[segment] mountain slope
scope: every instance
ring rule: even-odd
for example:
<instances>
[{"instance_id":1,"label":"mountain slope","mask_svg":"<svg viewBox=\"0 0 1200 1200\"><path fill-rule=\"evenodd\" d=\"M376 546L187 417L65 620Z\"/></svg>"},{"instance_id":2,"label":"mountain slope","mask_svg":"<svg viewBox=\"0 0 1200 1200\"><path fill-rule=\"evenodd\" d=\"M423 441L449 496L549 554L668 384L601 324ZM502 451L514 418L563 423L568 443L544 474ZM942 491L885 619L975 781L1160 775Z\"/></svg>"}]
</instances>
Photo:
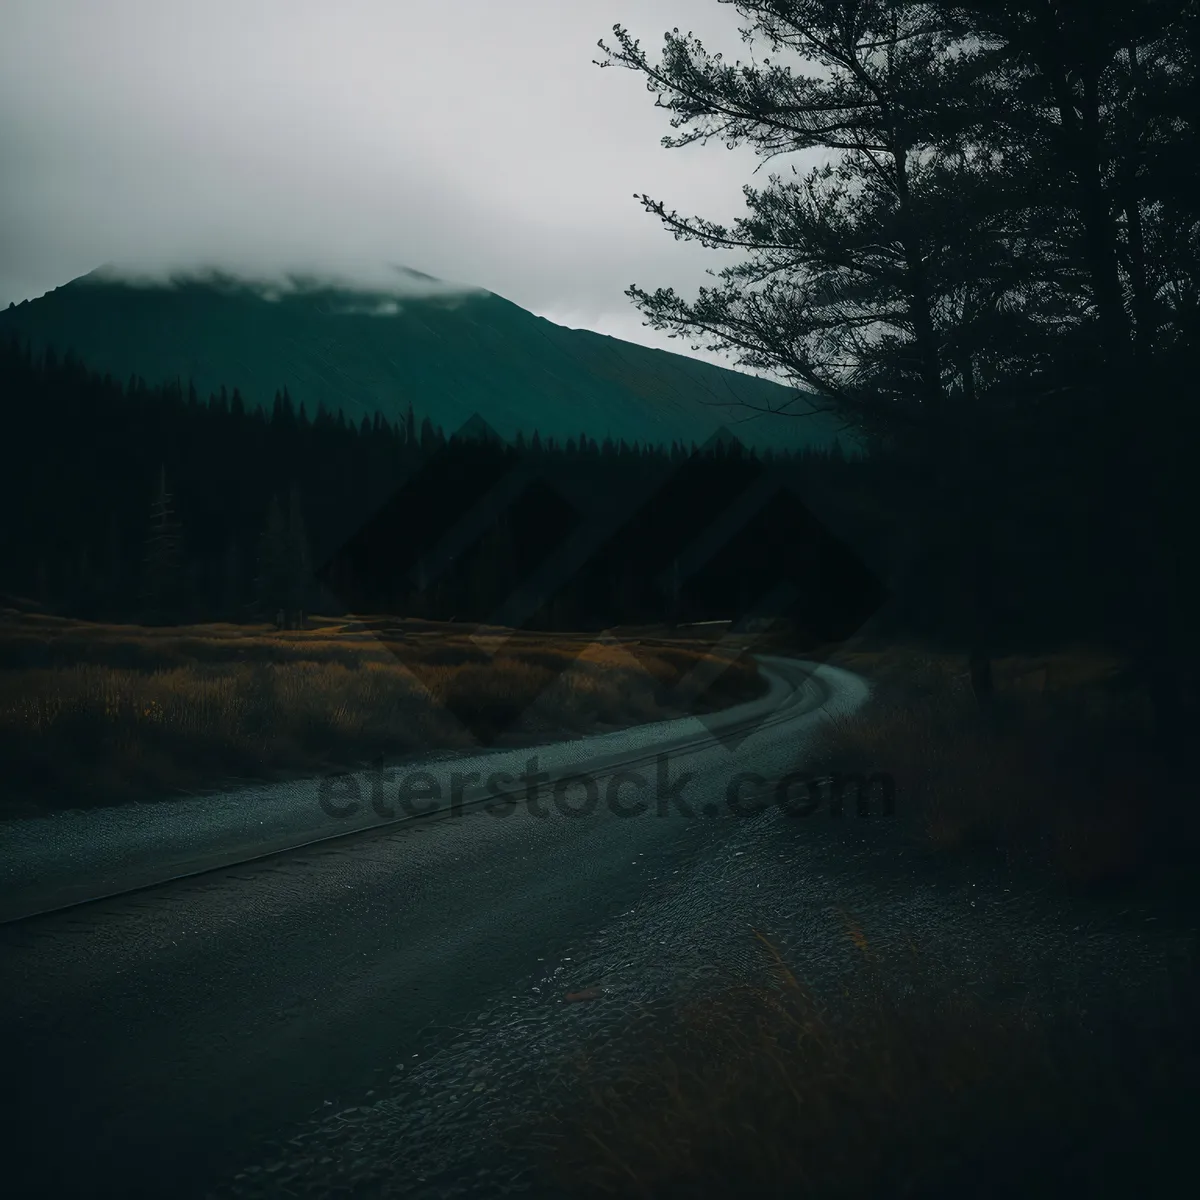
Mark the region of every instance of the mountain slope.
<instances>
[{"instance_id":1,"label":"mountain slope","mask_svg":"<svg viewBox=\"0 0 1200 1200\"><path fill-rule=\"evenodd\" d=\"M825 417L752 416L740 403L803 411L794 391L743 373L587 331L561 327L487 291L404 296L313 283L281 291L216 275L175 279L171 284L133 284L96 272L0 313L0 337L15 333L39 346L73 351L90 366L122 378L139 373L151 383L175 378L193 382L201 396L237 386L250 406L269 406L276 390L285 386L313 414L320 402L356 421L378 410L394 420L409 406L451 434L478 411L504 437L534 430L562 439L580 434L657 442L704 441L725 424L750 446L797 446L830 442L835 426Z\"/></svg>"}]
</instances>

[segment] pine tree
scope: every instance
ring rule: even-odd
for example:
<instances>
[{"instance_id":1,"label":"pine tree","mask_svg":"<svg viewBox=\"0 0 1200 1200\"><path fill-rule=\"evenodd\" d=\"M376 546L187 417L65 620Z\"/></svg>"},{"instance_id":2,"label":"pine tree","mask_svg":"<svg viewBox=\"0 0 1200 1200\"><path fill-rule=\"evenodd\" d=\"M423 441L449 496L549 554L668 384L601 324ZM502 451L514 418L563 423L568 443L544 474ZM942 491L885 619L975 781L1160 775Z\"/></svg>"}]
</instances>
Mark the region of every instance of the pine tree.
<instances>
[{"instance_id":1,"label":"pine tree","mask_svg":"<svg viewBox=\"0 0 1200 1200\"><path fill-rule=\"evenodd\" d=\"M288 529L278 494L274 493L270 500L265 525L259 539L257 573L255 582L256 602L260 614L278 625L283 625L288 596Z\"/></svg>"},{"instance_id":2,"label":"pine tree","mask_svg":"<svg viewBox=\"0 0 1200 1200\"><path fill-rule=\"evenodd\" d=\"M243 587L241 558L237 542L231 539L227 545L222 566L222 585L221 606L225 615L232 620L236 620L242 615L243 601Z\"/></svg>"},{"instance_id":3,"label":"pine tree","mask_svg":"<svg viewBox=\"0 0 1200 1200\"><path fill-rule=\"evenodd\" d=\"M143 569L143 598L148 621L161 622L177 615L182 601L182 539L180 526L174 512L173 498L167 488L165 466L160 468L160 474L150 513L150 528L146 542Z\"/></svg>"},{"instance_id":4,"label":"pine tree","mask_svg":"<svg viewBox=\"0 0 1200 1200\"><path fill-rule=\"evenodd\" d=\"M109 605L116 607L128 602L127 590L128 584L125 575L124 553L120 523L115 511L110 513L107 525L106 548L106 559L107 567L105 588Z\"/></svg>"},{"instance_id":5,"label":"pine tree","mask_svg":"<svg viewBox=\"0 0 1200 1200\"><path fill-rule=\"evenodd\" d=\"M303 517L299 488L294 485L290 490L286 546L287 580L288 584L286 601L288 624L294 627L301 624L311 596L313 578L310 546Z\"/></svg>"},{"instance_id":6,"label":"pine tree","mask_svg":"<svg viewBox=\"0 0 1200 1200\"><path fill-rule=\"evenodd\" d=\"M846 5L820 0L774 0L746 6L748 42L758 41L771 54L752 64L728 63L690 34L668 33L660 65L620 26L603 65L620 65L642 74L678 132L663 143L673 149L718 137L727 147L749 146L763 162L785 152L822 151L820 165L770 176L765 187L745 190L748 212L731 226L674 212L644 194L640 201L678 239L743 250L745 259L718 272L718 283L690 302L669 288L627 290L651 326L735 352L739 365L775 370L814 395L814 405L908 453L922 481L913 520L924 528L947 527L947 543L970 544L980 563L971 592L974 653L984 663L991 654L989 529L1000 507L999 492L977 460L1001 457L994 427L1010 428L1029 411L1014 386L1026 364L1016 347L1044 337L1040 299L1011 261L1003 196L1010 181L990 155L973 153L959 102L966 84L949 62L956 35L929 5L876 0ZM795 74L780 52L823 68ZM947 514L963 525L950 532Z\"/></svg>"},{"instance_id":7,"label":"pine tree","mask_svg":"<svg viewBox=\"0 0 1200 1200\"><path fill-rule=\"evenodd\" d=\"M428 454L434 450L436 443L436 437L432 421L427 415L422 421L420 432L420 446L423 453Z\"/></svg>"}]
</instances>

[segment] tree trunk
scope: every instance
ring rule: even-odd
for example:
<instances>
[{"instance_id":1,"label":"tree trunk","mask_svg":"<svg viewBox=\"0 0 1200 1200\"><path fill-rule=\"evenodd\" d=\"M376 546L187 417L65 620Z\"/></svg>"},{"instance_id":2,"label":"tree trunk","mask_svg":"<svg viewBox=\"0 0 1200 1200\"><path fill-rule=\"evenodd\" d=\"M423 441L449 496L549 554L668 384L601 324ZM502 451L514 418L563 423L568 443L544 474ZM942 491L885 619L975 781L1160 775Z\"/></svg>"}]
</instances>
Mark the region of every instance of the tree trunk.
<instances>
[{"instance_id":1,"label":"tree trunk","mask_svg":"<svg viewBox=\"0 0 1200 1200\"><path fill-rule=\"evenodd\" d=\"M969 599L971 628L969 658L970 681L976 704L981 712L991 712L994 696L994 683L992 667L995 633L994 611L995 605L995 584L990 521L990 515L982 510L986 500L979 497L968 540Z\"/></svg>"},{"instance_id":2,"label":"tree trunk","mask_svg":"<svg viewBox=\"0 0 1200 1200\"><path fill-rule=\"evenodd\" d=\"M994 695L993 675L995 582L992 529L996 477L987 459L990 441L980 424L984 419L979 407L973 358L968 351L961 359L963 413L958 415L960 452L959 477L959 502L968 515L965 528L963 572L966 578L966 597L970 625L969 674L972 691L979 711L986 714L992 711Z\"/></svg>"},{"instance_id":3,"label":"tree trunk","mask_svg":"<svg viewBox=\"0 0 1200 1200\"><path fill-rule=\"evenodd\" d=\"M1127 167L1123 184L1134 324L1133 357L1138 371L1145 377L1149 375L1155 337L1155 323L1153 298L1148 275L1146 250L1137 172L1142 155L1139 149ZM1136 46L1130 45L1127 52L1134 89L1138 89L1140 72ZM1134 117L1139 112L1134 107Z\"/></svg>"},{"instance_id":4,"label":"tree trunk","mask_svg":"<svg viewBox=\"0 0 1200 1200\"><path fill-rule=\"evenodd\" d=\"M1174 771L1183 767L1186 750L1189 743L1189 722L1180 672L1164 648L1150 650L1144 669L1154 716L1156 741L1160 752Z\"/></svg>"},{"instance_id":5,"label":"tree trunk","mask_svg":"<svg viewBox=\"0 0 1200 1200\"><path fill-rule=\"evenodd\" d=\"M1152 434L1141 430L1130 445L1125 410L1130 397L1153 382L1153 314L1150 300L1140 206L1133 178L1127 179L1123 206L1128 224L1134 315L1132 322L1125 309L1117 257L1117 227L1103 183L1102 143L1098 73L1091 69L1085 74L1080 121L1070 109L1064 73L1053 79L1080 193L1080 208L1084 223L1084 256L1096 304L1107 374L1102 443L1108 478L1124 478L1126 487L1111 490L1110 509L1118 543L1130 556L1125 566L1132 584L1128 605L1118 613L1151 701L1157 746L1175 772L1183 770L1191 723L1177 641L1182 633L1177 588L1171 574L1169 547L1165 545L1161 525L1166 515L1155 455L1147 440ZM1146 374L1140 381L1135 374L1135 362ZM1131 52L1131 68L1137 72L1136 55Z\"/></svg>"},{"instance_id":6,"label":"tree trunk","mask_svg":"<svg viewBox=\"0 0 1200 1200\"><path fill-rule=\"evenodd\" d=\"M984 641L977 641L972 647L969 657L969 668L971 687L978 708L984 713L992 709L994 697L994 683L990 648Z\"/></svg>"}]
</instances>

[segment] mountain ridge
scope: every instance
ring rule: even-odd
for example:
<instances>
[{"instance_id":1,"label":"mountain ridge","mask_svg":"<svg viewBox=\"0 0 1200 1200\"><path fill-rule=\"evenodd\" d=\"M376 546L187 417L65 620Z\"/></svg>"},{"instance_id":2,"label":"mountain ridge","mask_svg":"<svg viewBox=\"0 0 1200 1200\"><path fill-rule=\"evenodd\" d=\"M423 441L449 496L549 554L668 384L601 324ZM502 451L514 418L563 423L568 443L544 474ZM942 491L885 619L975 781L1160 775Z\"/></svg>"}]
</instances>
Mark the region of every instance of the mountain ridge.
<instances>
[{"instance_id":1,"label":"mountain ridge","mask_svg":"<svg viewBox=\"0 0 1200 1200\"><path fill-rule=\"evenodd\" d=\"M580 434L653 443L704 442L722 427L732 427L744 443L753 447L827 445L838 433L830 417L756 416L746 406L799 409L804 400L798 391L739 371L584 329L571 329L536 315L490 291L447 284L421 272L397 268L395 284L351 284L298 273L275 280L246 280L221 271L181 272L160 280L118 279L102 268L0 313L0 333L74 354L90 367L123 378L136 373L152 383L174 379L193 384L202 397L236 386L250 407L266 407L282 387L313 414L320 404L357 422L379 411L390 420L401 419L410 403L419 420L427 416L450 435L477 411L504 438L536 431L563 440Z\"/></svg>"}]
</instances>

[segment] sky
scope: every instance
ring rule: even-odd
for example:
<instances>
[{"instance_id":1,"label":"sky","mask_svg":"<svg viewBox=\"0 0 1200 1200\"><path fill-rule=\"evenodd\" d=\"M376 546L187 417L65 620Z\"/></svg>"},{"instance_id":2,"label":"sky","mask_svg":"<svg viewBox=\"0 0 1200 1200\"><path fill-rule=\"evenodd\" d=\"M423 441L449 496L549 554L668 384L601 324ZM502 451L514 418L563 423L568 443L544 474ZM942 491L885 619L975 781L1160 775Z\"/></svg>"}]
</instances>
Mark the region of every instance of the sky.
<instances>
[{"instance_id":1,"label":"sky","mask_svg":"<svg viewBox=\"0 0 1200 1200\"><path fill-rule=\"evenodd\" d=\"M747 57L736 11L713 0L96 0L4 0L0 42L0 306L36 296L107 263L151 273L176 266L221 265L266 276L294 266L364 279L397 262L444 280L483 287L551 320L689 354L687 343L646 328L624 288L674 286L688 297L730 258L675 239L633 197L643 191L681 211L728 222L744 211L743 185L754 180L754 152L715 144L667 150L659 144L671 125L639 74L620 68L599 69L597 44L619 22L656 55L666 29L692 30L728 58Z\"/></svg>"}]
</instances>

